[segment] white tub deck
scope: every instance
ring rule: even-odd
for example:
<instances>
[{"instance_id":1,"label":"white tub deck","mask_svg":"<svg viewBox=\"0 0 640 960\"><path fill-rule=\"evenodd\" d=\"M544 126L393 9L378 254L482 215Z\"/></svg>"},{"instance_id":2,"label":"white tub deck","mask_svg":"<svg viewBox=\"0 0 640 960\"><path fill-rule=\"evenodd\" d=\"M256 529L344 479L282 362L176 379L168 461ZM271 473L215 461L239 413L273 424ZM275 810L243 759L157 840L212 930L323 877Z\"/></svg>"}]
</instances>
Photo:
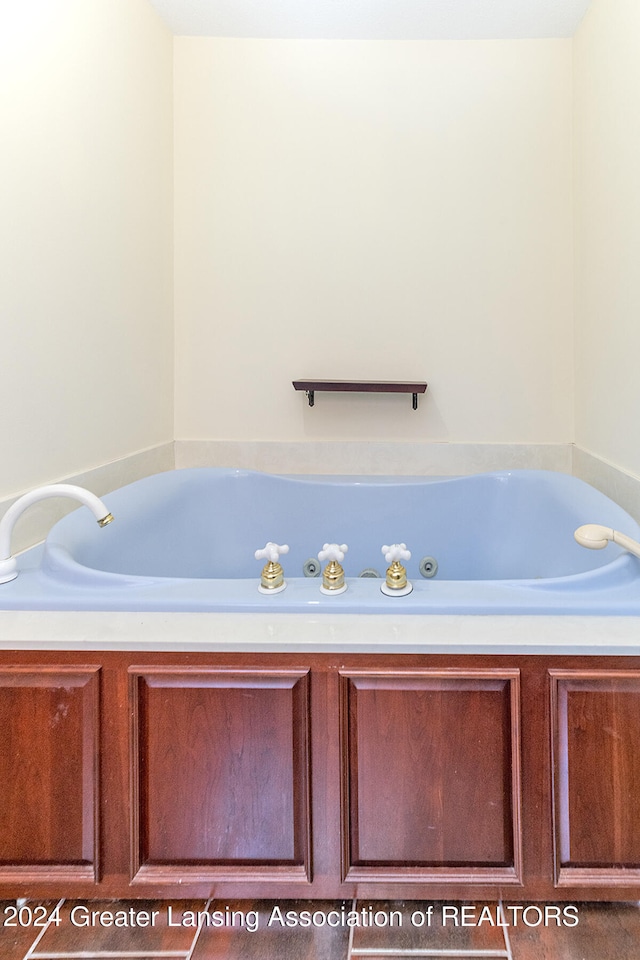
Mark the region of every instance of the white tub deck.
<instances>
[{"instance_id":1,"label":"white tub deck","mask_svg":"<svg viewBox=\"0 0 640 960\"><path fill-rule=\"evenodd\" d=\"M459 654L515 655L519 654L633 656L640 654L640 616L619 616L417 615L413 616L373 615L240 614L206 613L19 611L0 611L0 650L127 650L175 652L336 653Z\"/></svg>"}]
</instances>

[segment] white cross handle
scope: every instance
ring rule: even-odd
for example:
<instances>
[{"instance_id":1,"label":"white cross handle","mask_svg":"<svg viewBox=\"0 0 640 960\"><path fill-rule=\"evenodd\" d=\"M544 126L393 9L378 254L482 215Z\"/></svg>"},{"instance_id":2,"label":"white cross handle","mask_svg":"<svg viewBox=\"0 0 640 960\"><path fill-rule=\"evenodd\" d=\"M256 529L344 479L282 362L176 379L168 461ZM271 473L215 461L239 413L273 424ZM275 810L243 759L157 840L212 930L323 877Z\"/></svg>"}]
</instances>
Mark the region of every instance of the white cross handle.
<instances>
[{"instance_id":1,"label":"white cross handle","mask_svg":"<svg viewBox=\"0 0 640 960\"><path fill-rule=\"evenodd\" d=\"M281 554L285 554L289 552L289 545L279 545L273 542L268 542L263 549L256 550L254 555L256 560L263 559L275 563L278 561Z\"/></svg>"},{"instance_id":2,"label":"white cross handle","mask_svg":"<svg viewBox=\"0 0 640 960\"><path fill-rule=\"evenodd\" d=\"M322 563L326 560L331 561L336 561L340 563L344 560L344 555L348 550L348 546L344 544L339 545L335 543L331 544L325 543L322 550L318 554L318 558Z\"/></svg>"},{"instance_id":3,"label":"white cross handle","mask_svg":"<svg viewBox=\"0 0 640 960\"><path fill-rule=\"evenodd\" d=\"M381 551L386 561L390 563L397 561L405 561L411 559L411 553L407 548L405 543L399 543L401 544L383 545Z\"/></svg>"}]
</instances>

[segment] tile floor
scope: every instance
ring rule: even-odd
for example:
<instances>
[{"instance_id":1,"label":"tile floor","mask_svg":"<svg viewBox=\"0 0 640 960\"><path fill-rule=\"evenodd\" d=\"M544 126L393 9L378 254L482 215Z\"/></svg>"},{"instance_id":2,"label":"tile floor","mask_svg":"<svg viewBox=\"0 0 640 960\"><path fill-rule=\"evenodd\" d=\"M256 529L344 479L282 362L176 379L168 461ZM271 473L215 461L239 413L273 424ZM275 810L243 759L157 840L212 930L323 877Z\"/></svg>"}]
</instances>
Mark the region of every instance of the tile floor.
<instances>
[{"instance_id":1,"label":"tile floor","mask_svg":"<svg viewBox=\"0 0 640 960\"><path fill-rule=\"evenodd\" d=\"M448 903L424 901L337 901L88 901L0 902L0 960L223 960L409 960L415 958L534 960L640 960L640 908L637 903L583 904L568 910L564 904L546 905ZM356 915L360 924L352 925Z\"/></svg>"}]
</instances>

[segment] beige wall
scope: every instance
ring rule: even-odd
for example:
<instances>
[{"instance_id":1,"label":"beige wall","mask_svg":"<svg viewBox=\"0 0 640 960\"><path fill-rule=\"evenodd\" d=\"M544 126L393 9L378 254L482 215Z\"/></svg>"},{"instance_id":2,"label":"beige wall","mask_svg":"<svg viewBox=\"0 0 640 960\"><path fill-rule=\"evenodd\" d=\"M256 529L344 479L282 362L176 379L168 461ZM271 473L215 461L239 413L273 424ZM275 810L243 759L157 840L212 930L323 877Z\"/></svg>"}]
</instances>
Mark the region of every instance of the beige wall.
<instances>
[{"instance_id":1,"label":"beige wall","mask_svg":"<svg viewBox=\"0 0 640 960\"><path fill-rule=\"evenodd\" d=\"M640 476L640 4L637 0L594 0L575 38L576 350L576 444L586 450L636 476Z\"/></svg>"},{"instance_id":2,"label":"beige wall","mask_svg":"<svg viewBox=\"0 0 640 960\"><path fill-rule=\"evenodd\" d=\"M580 448L640 476L640 322L637 257L640 227L640 5L633 0L596 0L573 41L387 43L173 39L144 0L24 0L3 18L0 46L1 119L0 318L0 498L177 439L305 441L346 440L561 444L575 439ZM297 376L427 379L431 388L415 414L406 398L319 396L313 411L289 384ZM175 237L176 392L174 429L172 276ZM172 203L173 148L176 154L174 231ZM574 430L573 347L576 367Z\"/></svg>"},{"instance_id":3,"label":"beige wall","mask_svg":"<svg viewBox=\"0 0 640 960\"><path fill-rule=\"evenodd\" d=\"M277 41L176 38L175 45L175 138L176 438L181 439L343 439L561 443L573 440L573 284L571 152L572 41L436 42ZM407 397L319 395L312 411L290 385L296 377L426 379L430 390L415 414Z\"/></svg>"},{"instance_id":4,"label":"beige wall","mask_svg":"<svg viewBox=\"0 0 640 960\"><path fill-rule=\"evenodd\" d=\"M0 497L112 461L173 438L172 195L172 37L144 0L22 0L3 11L0 38L0 125L3 133L0 154L0 406Z\"/></svg>"}]
</instances>

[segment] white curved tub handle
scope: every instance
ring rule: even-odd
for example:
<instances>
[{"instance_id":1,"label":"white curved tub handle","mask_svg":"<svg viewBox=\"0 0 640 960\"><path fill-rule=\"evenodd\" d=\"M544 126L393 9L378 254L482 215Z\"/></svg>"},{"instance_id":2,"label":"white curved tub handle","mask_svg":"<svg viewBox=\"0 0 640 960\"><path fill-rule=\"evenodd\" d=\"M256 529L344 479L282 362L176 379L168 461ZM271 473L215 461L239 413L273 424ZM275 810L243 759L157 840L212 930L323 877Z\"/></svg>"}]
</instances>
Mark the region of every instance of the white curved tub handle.
<instances>
[{"instance_id":1,"label":"white curved tub handle","mask_svg":"<svg viewBox=\"0 0 640 960\"><path fill-rule=\"evenodd\" d=\"M381 551L387 563L391 563L398 561L403 562L411 559L411 553L404 542L399 544L385 545L382 546Z\"/></svg>"},{"instance_id":2,"label":"white curved tub handle","mask_svg":"<svg viewBox=\"0 0 640 960\"><path fill-rule=\"evenodd\" d=\"M574 538L581 546L593 549L603 549L609 542L613 542L640 559L640 543L612 528L597 524L587 524L578 528L574 533Z\"/></svg>"},{"instance_id":3,"label":"white curved tub handle","mask_svg":"<svg viewBox=\"0 0 640 960\"><path fill-rule=\"evenodd\" d=\"M264 548L256 550L254 555L256 559L264 559L273 563L277 563L280 556L289 553L289 545L286 544L282 545L272 542L267 542Z\"/></svg>"},{"instance_id":4,"label":"white curved tub handle","mask_svg":"<svg viewBox=\"0 0 640 960\"><path fill-rule=\"evenodd\" d=\"M345 543L340 545L336 543L325 543L322 550L318 554L318 558L322 563L326 560L330 561L336 561L341 564L348 549L348 547Z\"/></svg>"}]
</instances>

